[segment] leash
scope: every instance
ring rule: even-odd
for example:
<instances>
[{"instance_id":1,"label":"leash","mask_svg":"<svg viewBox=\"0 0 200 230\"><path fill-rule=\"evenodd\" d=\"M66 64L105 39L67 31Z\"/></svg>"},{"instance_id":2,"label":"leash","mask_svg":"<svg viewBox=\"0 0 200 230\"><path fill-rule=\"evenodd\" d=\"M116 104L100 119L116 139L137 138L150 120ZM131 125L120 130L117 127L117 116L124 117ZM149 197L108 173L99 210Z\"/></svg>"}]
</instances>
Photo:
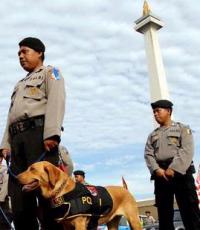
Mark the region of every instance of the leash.
<instances>
[{"instance_id":1,"label":"leash","mask_svg":"<svg viewBox=\"0 0 200 230\"><path fill-rule=\"evenodd\" d=\"M17 180L17 175L14 173L12 171L10 167L10 161L11 157L9 156L7 156L5 160L6 160L7 170L8 170L8 174L13 177L13 178ZM40 156L35 162L35 163L43 160L46 154L46 152L43 152Z\"/></svg>"},{"instance_id":2,"label":"leash","mask_svg":"<svg viewBox=\"0 0 200 230\"><path fill-rule=\"evenodd\" d=\"M10 221L9 220L1 207L0 205L0 211L2 214L8 225L10 226L11 230L15 230L14 229L12 226Z\"/></svg>"}]
</instances>

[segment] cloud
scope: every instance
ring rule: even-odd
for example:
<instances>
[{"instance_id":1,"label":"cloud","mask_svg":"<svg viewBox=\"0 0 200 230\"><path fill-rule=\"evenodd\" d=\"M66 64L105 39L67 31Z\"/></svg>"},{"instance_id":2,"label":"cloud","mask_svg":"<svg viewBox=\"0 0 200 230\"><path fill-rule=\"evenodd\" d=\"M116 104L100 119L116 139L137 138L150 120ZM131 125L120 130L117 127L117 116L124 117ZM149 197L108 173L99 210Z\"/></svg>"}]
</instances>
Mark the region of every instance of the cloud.
<instances>
[{"instance_id":1,"label":"cloud","mask_svg":"<svg viewBox=\"0 0 200 230\"><path fill-rule=\"evenodd\" d=\"M1 64L0 75L0 83L1 87L0 96L0 138L2 137L9 105L10 96L16 83L26 75L21 69L17 60L18 42L26 36L35 36L40 38L45 42L47 49L45 63L59 67L65 79L67 94L66 114L64 122L65 131L62 138L62 143L68 147L78 167L82 167L92 174L88 179L94 182L98 181L104 183L122 183L120 178L123 173L130 182L131 190L135 191L138 197L150 196L147 191L153 193L152 186L148 182L149 174L145 167L143 157L143 148L148 134L153 128L151 107L150 109L149 82L143 35L134 31L134 21L142 15L142 2L138 1L104 0L85 0L69 1L61 0L50 4L48 0L40 1L26 0L19 0L14 2L10 0L2 0L0 11L1 17L0 60ZM194 1L164 1L152 0L150 4L153 12L165 21L165 26L158 33L170 94L175 105L174 110L175 119L191 125L194 132L195 140L199 141L200 135L199 110L200 104L199 78L200 74L199 59L200 48L198 10L199 4ZM120 167L122 161L126 166ZM141 147L137 148L138 143Z\"/></svg>"}]
</instances>

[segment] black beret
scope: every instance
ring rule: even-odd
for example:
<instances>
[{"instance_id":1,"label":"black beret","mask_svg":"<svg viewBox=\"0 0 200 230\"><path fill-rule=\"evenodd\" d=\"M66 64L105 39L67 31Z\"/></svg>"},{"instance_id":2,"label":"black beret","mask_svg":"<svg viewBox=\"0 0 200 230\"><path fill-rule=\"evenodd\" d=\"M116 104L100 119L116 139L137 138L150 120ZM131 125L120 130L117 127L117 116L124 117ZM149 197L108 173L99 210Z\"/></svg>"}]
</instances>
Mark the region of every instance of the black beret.
<instances>
[{"instance_id":1,"label":"black beret","mask_svg":"<svg viewBox=\"0 0 200 230\"><path fill-rule=\"evenodd\" d=\"M38 52L45 52L45 46L42 41L37 38L32 37L29 37L25 38L21 41L19 43L20 48L22 46L26 46L32 49L33 49Z\"/></svg>"},{"instance_id":2,"label":"black beret","mask_svg":"<svg viewBox=\"0 0 200 230\"><path fill-rule=\"evenodd\" d=\"M80 175L84 177L85 176L85 172L81 170L77 170L72 173L75 175Z\"/></svg>"},{"instance_id":3,"label":"black beret","mask_svg":"<svg viewBox=\"0 0 200 230\"><path fill-rule=\"evenodd\" d=\"M152 109L159 108L167 108L172 109L173 103L171 101L167 100L162 99L164 100L159 100L155 102L151 103L151 105Z\"/></svg>"}]
</instances>

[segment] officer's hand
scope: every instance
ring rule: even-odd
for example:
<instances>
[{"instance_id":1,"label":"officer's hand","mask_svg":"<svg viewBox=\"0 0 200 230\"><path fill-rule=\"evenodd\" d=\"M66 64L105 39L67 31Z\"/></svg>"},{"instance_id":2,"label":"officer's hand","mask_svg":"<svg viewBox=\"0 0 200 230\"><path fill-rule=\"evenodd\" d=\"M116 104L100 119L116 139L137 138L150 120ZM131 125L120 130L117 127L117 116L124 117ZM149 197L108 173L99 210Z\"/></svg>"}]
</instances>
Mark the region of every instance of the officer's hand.
<instances>
[{"instance_id":1,"label":"officer's hand","mask_svg":"<svg viewBox=\"0 0 200 230\"><path fill-rule=\"evenodd\" d=\"M157 169L155 173L157 177L162 177L166 180L168 180L168 179L165 174L165 170L161 168L160 168L158 169Z\"/></svg>"},{"instance_id":2,"label":"officer's hand","mask_svg":"<svg viewBox=\"0 0 200 230\"><path fill-rule=\"evenodd\" d=\"M174 173L175 173L173 169L169 168L165 171L165 175L169 178L173 178L174 177Z\"/></svg>"},{"instance_id":3,"label":"officer's hand","mask_svg":"<svg viewBox=\"0 0 200 230\"><path fill-rule=\"evenodd\" d=\"M50 151L57 146L58 146L58 142L57 141L48 139L49 140L44 140L44 147L46 151Z\"/></svg>"},{"instance_id":4,"label":"officer's hand","mask_svg":"<svg viewBox=\"0 0 200 230\"><path fill-rule=\"evenodd\" d=\"M2 149L1 151L0 160L0 164L2 161L4 157L5 160L8 155L9 157L11 153L10 149Z\"/></svg>"}]
</instances>

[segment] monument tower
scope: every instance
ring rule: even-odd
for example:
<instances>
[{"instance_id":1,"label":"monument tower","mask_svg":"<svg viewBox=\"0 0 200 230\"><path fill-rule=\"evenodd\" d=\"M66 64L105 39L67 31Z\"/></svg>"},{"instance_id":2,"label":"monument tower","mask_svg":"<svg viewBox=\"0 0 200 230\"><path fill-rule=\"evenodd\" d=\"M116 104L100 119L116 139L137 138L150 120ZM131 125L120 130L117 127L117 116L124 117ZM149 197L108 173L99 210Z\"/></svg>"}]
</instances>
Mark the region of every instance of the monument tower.
<instances>
[{"instance_id":1,"label":"monument tower","mask_svg":"<svg viewBox=\"0 0 200 230\"><path fill-rule=\"evenodd\" d=\"M146 0L144 1L143 12L143 16L134 22L136 23L135 30L140 33L144 34L146 52L148 65L148 69L150 77L150 94L151 102L153 102L160 99L169 99L169 93L167 85L166 76L161 53L158 39L158 35L157 31L162 28L164 24L163 23L158 17L153 14L152 13L148 4Z\"/></svg>"}]
</instances>

